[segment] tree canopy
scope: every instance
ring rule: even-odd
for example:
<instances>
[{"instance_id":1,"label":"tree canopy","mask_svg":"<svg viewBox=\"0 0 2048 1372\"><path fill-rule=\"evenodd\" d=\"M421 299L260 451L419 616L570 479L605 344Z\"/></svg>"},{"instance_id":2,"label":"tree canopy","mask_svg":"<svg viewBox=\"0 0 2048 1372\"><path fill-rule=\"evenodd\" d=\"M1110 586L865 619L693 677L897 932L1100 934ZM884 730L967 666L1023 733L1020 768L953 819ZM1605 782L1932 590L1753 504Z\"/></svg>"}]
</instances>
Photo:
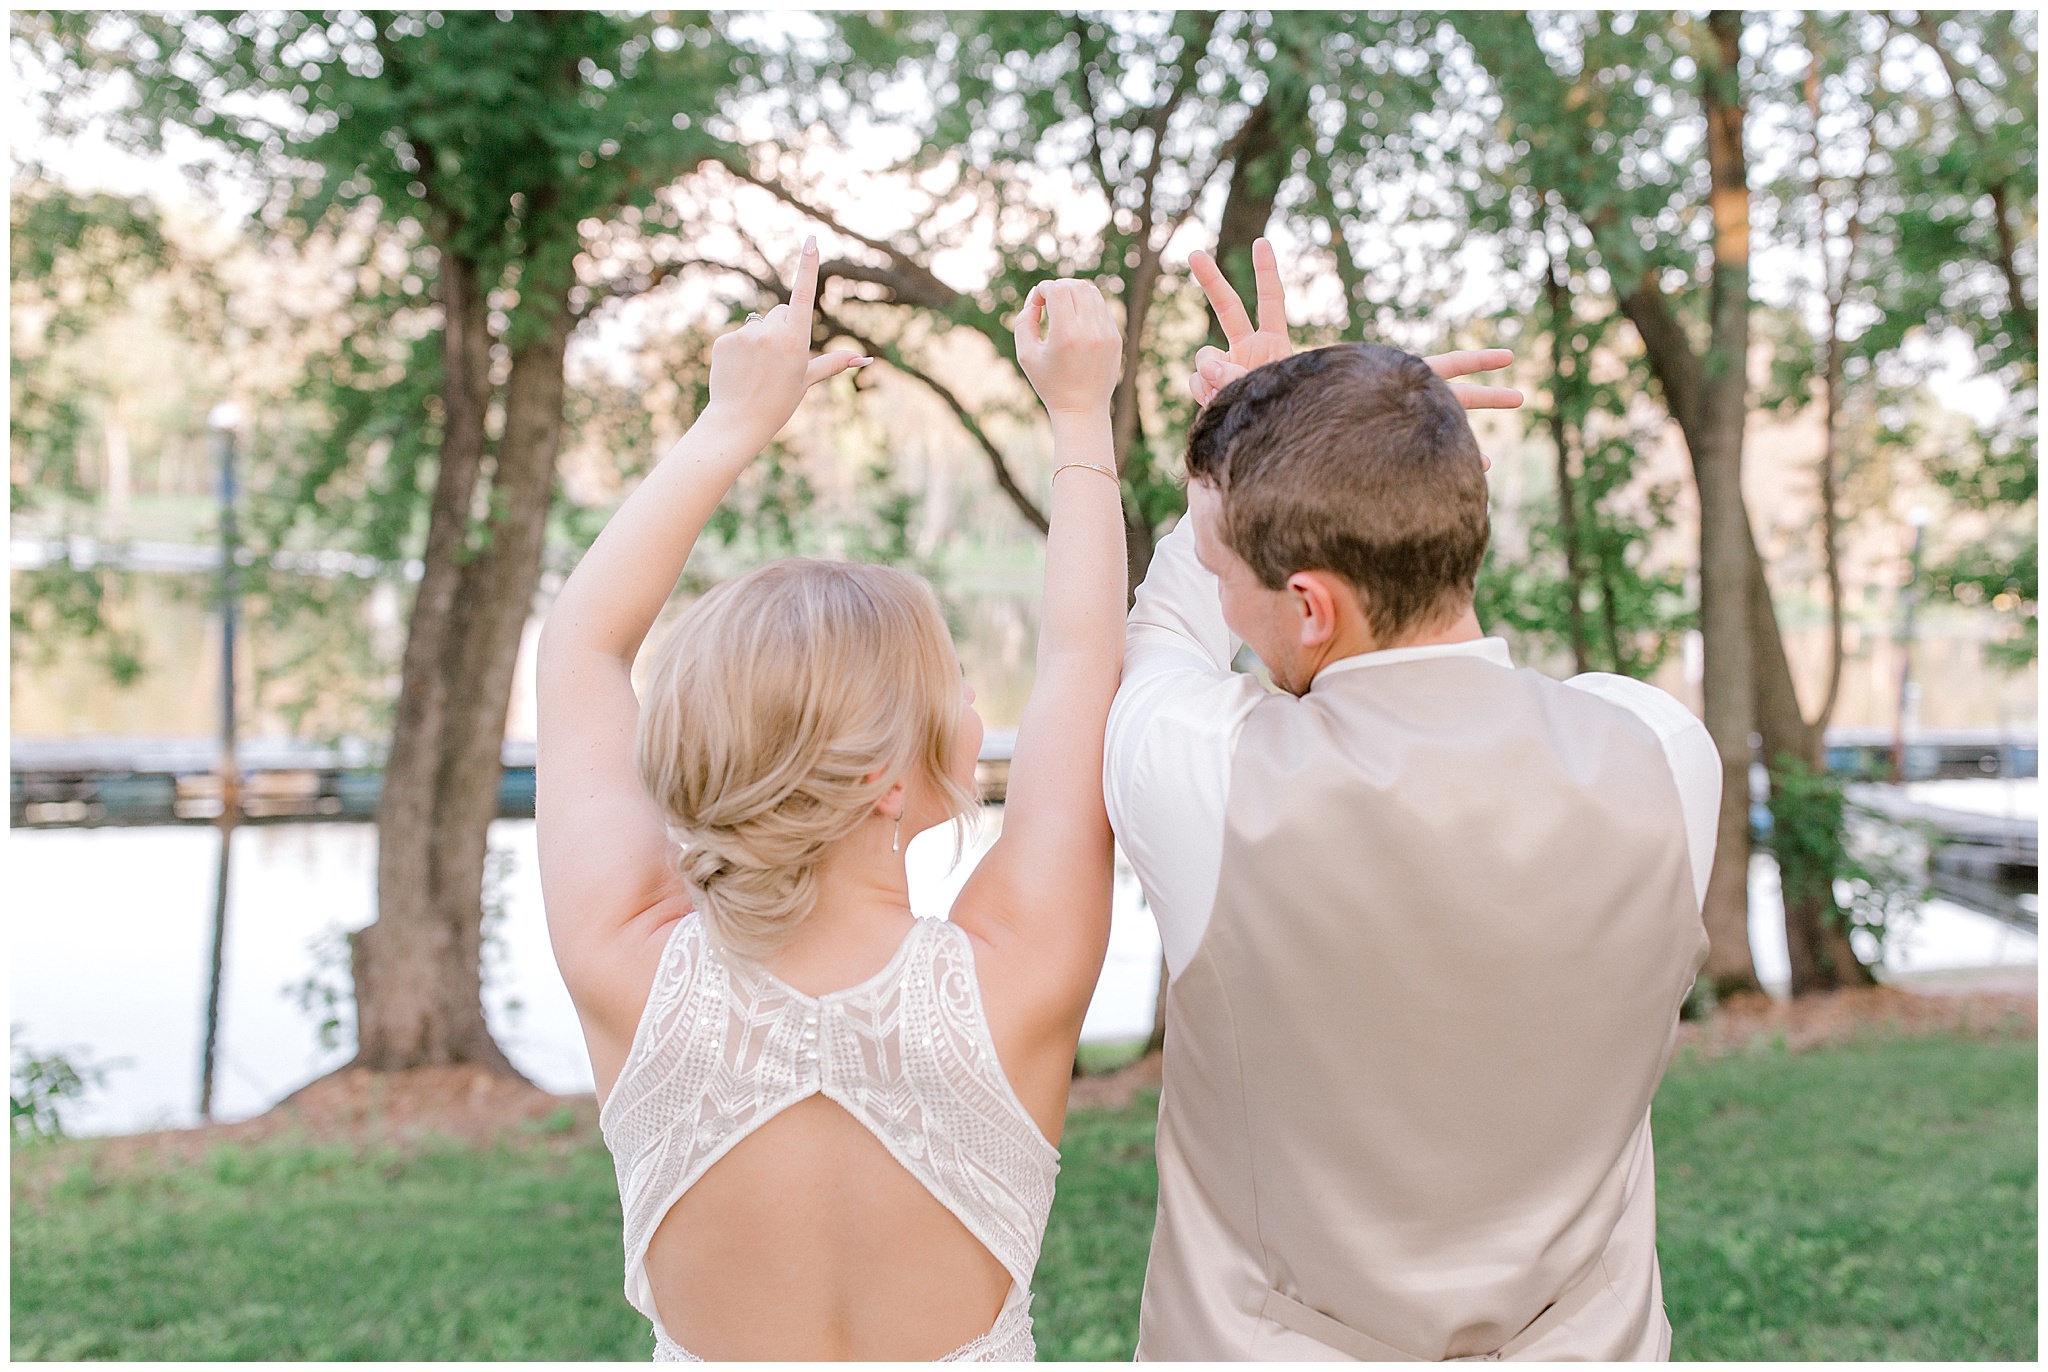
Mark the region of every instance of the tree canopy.
<instances>
[{"instance_id":1,"label":"tree canopy","mask_svg":"<svg viewBox=\"0 0 2048 1372\"><path fill-rule=\"evenodd\" d=\"M394 781L420 832L462 830L461 861L420 878L454 926L473 926L483 783L553 507L561 557L575 554L556 500L557 456L582 425L645 447L654 401L628 383L579 380L568 360L622 308L633 345L656 357L772 300L795 238L823 229L822 345L849 339L935 399L1024 531L1046 526L1034 418L1011 354L1010 317L1033 282L1057 274L1100 279L1122 308L1128 348L1114 415L1134 584L1181 505L1178 448L1192 414L1184 368L1211 325L1180 263L1206 245L1241 279L1251 239L1273 233L1293 265L1303 338L1371 337L1417 347L1509 341L1534 402L1518 448L1545 461L1547 480L1504 525L1481 588L1486 615L1577 667L1651 674L1695 625L1706 631L1710 705L1731 777L1745 778L1753 724L1784 796L1800 791L1841 693L1847 543L1923 499L1949 512L1929 555L1929 586L2002 618L2001 661L2030 662L2037 638L2037 21L2029 12L1780 14L926 11L835 13L271 12L16 14L13 46L48 79L44 126L58 138L90 125L142 155L186 158L217 192L254 198L247 232L324 275L329 288L249 343L294 361L290 385L259 387L248 443L263 493L249 522L259 550L346 546L394 580L418 566L396 735L423 775ZM15 500L84 487L75 458L109 402L63 349L172 253L152 206L66 187L61 166L17 163L13 210L16 343L13 361ZM1753 419L1807 417L1820 431L1791 512L1744 504ZM810 487L784 453L719 526L774 525L763 547L791 545ZM1812 899L1794 950L1822 983L1854 963L1829 881L1787 879ZM1814 605L1830 619L1829 665L1819 684L1795 682L1781 616ZM1927 385L1961 360L2003 397L1987 415L1948 409ZM92 627L91 586L54 579L41 624ZM360 588L326 583L277 603L342 619ZM193 269L180 299L227 317L237 286ZM1739 779L1722 830L1731 855L1749 831ZM901 556L909 514L899 491L884 544ZM688 410L695 383L678 368L671 403ZM1690 467L1656 466L1675 433Z\"/></svg>"}]
</instances>

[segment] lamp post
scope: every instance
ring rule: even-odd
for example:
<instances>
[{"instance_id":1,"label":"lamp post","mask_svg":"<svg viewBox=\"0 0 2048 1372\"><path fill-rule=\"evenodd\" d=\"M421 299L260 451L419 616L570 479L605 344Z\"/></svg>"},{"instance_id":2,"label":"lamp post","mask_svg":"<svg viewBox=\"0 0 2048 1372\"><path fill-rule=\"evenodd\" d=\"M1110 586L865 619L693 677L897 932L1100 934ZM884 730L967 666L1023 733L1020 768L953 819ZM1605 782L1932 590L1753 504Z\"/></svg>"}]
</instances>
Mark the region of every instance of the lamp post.
<instances>
[{"instance_id":1,"label":"lamp post","mask_svg":"<svg viewBox=\"0 0 2048 1372\"><path fill-rule=\"evenodd\" d=\"M221 548L220 612L221 620L221 743L217 766L221 803L219 818L220 844L202 1055L199 1109L202 1118L212 1119L232 835L240 810L240 776L236 752L236 694L235 647L238 591L235 449L235 431L241 420L240 410L231 403L222 403L209 412L208 423L218 468Z\"/></svg>"},{"instance_id":2,"label":"lamp post","mask_svg":"<svg viewBox=\"0 0 2048 1372\"><path fill-rule=\"evenodd\" d=\"M1907 514L1907 522L1913 533L1908 565L1908 574L1900 596L1901 610L1900 625L1896 640L1899 659L1899 682L1892 756L1892 783L1902 783L1905 776L1905 732L1913 685L1911 678L1914 613L1918 598L1925 529L1931 517L1924 507L1914 506Z\"/></svg>"}]
</instances>

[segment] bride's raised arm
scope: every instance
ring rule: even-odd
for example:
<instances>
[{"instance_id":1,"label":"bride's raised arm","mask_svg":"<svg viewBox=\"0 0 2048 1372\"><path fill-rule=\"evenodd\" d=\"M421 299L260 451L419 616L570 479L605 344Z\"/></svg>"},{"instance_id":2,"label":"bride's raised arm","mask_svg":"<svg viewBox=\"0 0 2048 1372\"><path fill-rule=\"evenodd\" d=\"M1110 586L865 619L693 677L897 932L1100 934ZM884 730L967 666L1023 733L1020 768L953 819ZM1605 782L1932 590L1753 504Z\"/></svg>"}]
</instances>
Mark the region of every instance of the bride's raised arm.
<instances>
[{"instance_id":1,"label":"bride's raised arm","mask_svg":"<svg viewBox=\"0 0 2048 1372\"><path fill-rule=\"evenodd\" d=\"M1019 362L1047 408L1055 462L1034 685L1019 726L1008 782L1002 834L956 901L953 918L981 940L1002 976L982 978L993 1016L1021 1025L1026 1038L1069 1053L1107 948L1113 843L1101 792L1104 726L1120 673L1126 594L1124 519L1111 430L1111 401L1121 368L1122 340L1108 305L1091 283L1063 279L1034 288L1015 326Z\"/></svg>"},{"instance_id":2,"label":"bride's raised arm","mask_svg":"<svg viewBox=\"0 0 2048 1372\"><path fill-rule=\"evenodd\" d=\"M538 653L538 843L544 899L553 948L590 1040L601 1088L629 1045L666 926L691 908L671 860L672 842L636 774L633 748L640 707L629 676L636 655L676 583L701 530L735 479L789 420L809 386L867 360L848 350L810 357L811 325L818 271L816 240L805 242L789 301L713 342L709 401L704 411L617 511L570 576L548 613Z\"/></svg>"}]
</instances>

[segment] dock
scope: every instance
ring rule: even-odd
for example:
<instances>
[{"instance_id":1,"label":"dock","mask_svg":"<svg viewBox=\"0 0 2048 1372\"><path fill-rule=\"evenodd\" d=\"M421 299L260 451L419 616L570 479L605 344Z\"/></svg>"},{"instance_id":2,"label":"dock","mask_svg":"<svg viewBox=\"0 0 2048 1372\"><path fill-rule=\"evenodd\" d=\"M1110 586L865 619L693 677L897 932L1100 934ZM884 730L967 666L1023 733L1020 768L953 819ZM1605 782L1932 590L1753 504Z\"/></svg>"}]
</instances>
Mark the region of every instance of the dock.
<instances>
[{"instance_id":1,"label":"dock","mask_svg":"<svg viewBox=\"0 0 2048 1372\"><path fill-rule=\"evenodd\" d=\"M1904 781L2006 777L2026 778L2038 776L2038 739L2035 730L2017 731L1988 728L1950 728L1939 730L1909 731L1905 737L1903 764L1899 770ZM1887 778L1892 774L1893 731L1887 728L1850 726L1828 729L1824 742L1826 767L1832 772L1852 777Z\"/></svg>"},{"instance_id":2,"label":"dock","mask_svg":"<svg viewBox=\"0 0 2048 1372\"><path fill-rule=\"evenodd\" d=\"M1919 829L1929 836L1928 881L1938 894L2032 932L2038 931L2038 815L2034 780L2023 780L2028 792L2005 812L1942 803L1941 798L1914 794L1914 789L1867 783L1852 784L1847 791L1851 804L1896 826Z\"/></svg>"},{"instance_id":3,"label":"dock","mask_svg":"<svg viewBox=\"0 0 2048 1372\"><path fill-rule=\"evenodd\" d=\"M95 736L11 739L10 814L14 828L218 824L224 807L219 742L205 737ZM237 744L241 805L237 823L371 822L383 792L383 759L378 747L357 739L332 744L254 737ZM1992 880L2030 878L2038 863L2034 818L2010 819L1909 802L1895 788L1864 782L1851 787L1854 799L1900 823L1923 823L1940 836L1957 875ZM1909 734L1905 768L1908 780L2037 776L2038 754L2035 736L2013 737L1985 729ZM1831 769L1849 776L1883 776L1890 770L1890 739L1873 730L1830 731L1826 750ZM534 814L535 750L532 741L508 740L503 747L498 812L503 817L530 817ZM976 767L982 800L1000 804L1005 796L1015 731L989 730Z\"/></svg>"},{"instance_id":4,"label":"dock","mask_svg":"<svg viewBox=\"0 0 2048 1372\"><path fill-rule=\"evenodd\" d=\"M15 738L10 741L10 817L15 829L157 825L218 825L225 801L219 741L202 737L97 736L74 738ZM256 738L238 742L236 755L241 805L236 823L372 822L383 793L382 755L357 739L330 745L293 740ZM535 795L535 746L531 741L507 740L503 748L498 811L501 818L533 817ZM990 731L985 737L976 768L982 799L999 804L1005 795L1014 731Z\"/></svg>"}]
</instances>

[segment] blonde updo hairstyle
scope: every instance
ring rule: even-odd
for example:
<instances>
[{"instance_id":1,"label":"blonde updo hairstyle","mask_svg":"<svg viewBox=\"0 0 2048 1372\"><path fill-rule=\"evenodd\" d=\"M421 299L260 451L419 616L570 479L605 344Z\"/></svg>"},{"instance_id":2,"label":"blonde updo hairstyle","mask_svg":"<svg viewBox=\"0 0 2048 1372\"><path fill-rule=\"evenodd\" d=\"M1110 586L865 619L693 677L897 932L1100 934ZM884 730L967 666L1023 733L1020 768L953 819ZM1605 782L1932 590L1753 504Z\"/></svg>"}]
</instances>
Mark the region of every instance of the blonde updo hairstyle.
<instances>
[{"instance_id":1,"label":"blonde updo hairstyle","mask_svg":"<svg viewBox=\"0 0 2048 1372\"><path fill-rule=\"evenodd\" d=\"M943 616L930 586L911 574L883 566L791 557L722 583L688 607L660 646L647 679L636 740L638 775L679 843L678 871L720 945L746 957L763 958L785 944L816 905L818 866L828 847L856 830L894 783L928 784L959 817L976 799L948 770L959 728L961 683Z\"/></svg>"}]
</instances>

